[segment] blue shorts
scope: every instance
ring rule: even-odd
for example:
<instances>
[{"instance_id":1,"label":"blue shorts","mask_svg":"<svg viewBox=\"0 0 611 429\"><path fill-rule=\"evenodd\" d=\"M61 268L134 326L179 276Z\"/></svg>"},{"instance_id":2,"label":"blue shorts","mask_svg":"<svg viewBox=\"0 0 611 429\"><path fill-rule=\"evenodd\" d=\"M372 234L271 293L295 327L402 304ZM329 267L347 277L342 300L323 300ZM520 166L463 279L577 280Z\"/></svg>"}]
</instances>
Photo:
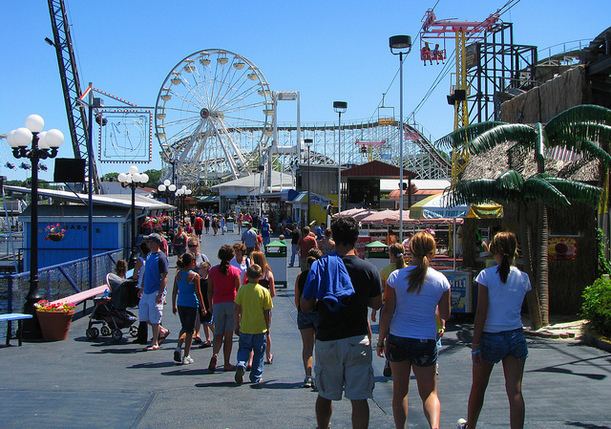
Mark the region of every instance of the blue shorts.
<instances>
[{"instance_id":1,"label":"blue shorts","mask_svg":"<svg viewBox=\"0 0 611 429\"><path fill-rule=\"evenodd\" d=\"M316 330L318 326L318 313L314 311L313 312L305 313L299 311L297 319L298 329L306 329L311 328Z\"/></svg>"},{"instance_id":2,"label":"blue shorts","mask_svg":"<svg viewBox=\"0 0 611 429\"><path fill-rule=\"evenodd\" d=\"M508 356L512 356L518 359L525 359L528 355L528 351L523 329L519 328L514 330L495 333L483 333L481 341L481 357L488 362L493 363L497 363Z\"/></svg>"}]
</instances>

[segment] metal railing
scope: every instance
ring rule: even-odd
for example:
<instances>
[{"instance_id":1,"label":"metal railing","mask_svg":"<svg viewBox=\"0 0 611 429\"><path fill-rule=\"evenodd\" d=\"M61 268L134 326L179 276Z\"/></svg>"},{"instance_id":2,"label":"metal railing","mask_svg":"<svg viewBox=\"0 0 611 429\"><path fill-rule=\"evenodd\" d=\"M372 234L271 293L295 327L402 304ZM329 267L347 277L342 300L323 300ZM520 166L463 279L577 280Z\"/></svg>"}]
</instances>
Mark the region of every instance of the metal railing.
<instances>
[{"instance_id":1,"label":"metal railing","mask_svg":"<svg viewBox=\"0 0 611 429\"><path fill-rule=\"evenodd\" d=\"M45 299L51 301L65 297L103 284L107 274L114 271L116 261L124 257L124 249L116 249L94 255L93 260L93 284L88 285L88 257L82 258L57 265L45 267L39 270L39 280L40 290L44 295ZM16 274L0 275L0 314L21 311L29 290L30 273L29 271ZM0 339L5 338L5 330L0 328Z\"/></svg>"}]
</instances>

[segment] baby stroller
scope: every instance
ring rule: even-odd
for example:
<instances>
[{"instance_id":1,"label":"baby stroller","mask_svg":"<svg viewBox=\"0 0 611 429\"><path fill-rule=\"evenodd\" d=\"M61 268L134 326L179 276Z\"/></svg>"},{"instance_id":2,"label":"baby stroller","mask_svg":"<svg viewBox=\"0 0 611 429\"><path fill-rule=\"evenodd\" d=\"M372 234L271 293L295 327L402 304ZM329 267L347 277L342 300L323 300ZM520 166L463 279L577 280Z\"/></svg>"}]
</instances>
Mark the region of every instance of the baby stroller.
<instances>
[{"instance_id":1,"label":"baby stroller","mask_svg":"<svg viewBox=\"0 0 611 429\"><path fill-rule=\"evenodd\" d=\"M110 288L110 293L106 293L101 297L94 299L94 309L91 314L86 333L87 338L94 339L100 335L105 336L112 336L113 340L120 341L123 336L123 329L129 328L129 332L132 337L136 337L138 333L137 327L133 325L137 318L133 313L127 310L127 307L133 307L138 304L137 289L137 282L134 280L122 278L113 273L107 274L106 283ZM100 330L94 325L102 324Z\"/></svg>"}]
</instances>

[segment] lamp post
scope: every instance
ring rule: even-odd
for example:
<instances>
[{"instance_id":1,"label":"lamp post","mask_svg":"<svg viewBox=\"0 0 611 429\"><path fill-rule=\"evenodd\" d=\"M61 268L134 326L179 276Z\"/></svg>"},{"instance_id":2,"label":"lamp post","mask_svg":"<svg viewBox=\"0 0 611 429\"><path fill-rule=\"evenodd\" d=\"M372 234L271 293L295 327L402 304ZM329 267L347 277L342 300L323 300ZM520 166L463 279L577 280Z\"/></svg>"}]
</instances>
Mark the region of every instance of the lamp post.
<instances>
[{"instance_id":1,"label":"lamp post","mask_svg":"<svg viewBox=\"0 0 611 429\"><path fill-rule=\"evenodd\" d=\"M174 194L176 190L177 189L175 184L173 184L170 180L166 179L163 183L159 184L157 188L158 192L161 196L165 197L166 204L170 205L170 196L174 195ZM168 220L168 229L170 224Z\"/></svg>"},{"instance_id":2,"label":"lamp post","mask_svg":"<svg viewBox=\"0 0 611 429\"><path fill-rule=\"evenodd\" d=\"M313 139L309 138L304 139L304 143L307 147L307 154L308 158L307 163L308 167L307 182L307 196L308 200L307 205L307 225L309 225L311 221L311 165L310 152L311 146L313 142Z\"/></svg>"},{"instance_id":3,"label":"lamp post","mask_svg":"<svg viewBox=\"0 0 611 429\"><path fill-rule=\"evenodd\" d=\"M165 197L166 201L166 204L169 204L169 200L170 196L176 192L177 188L170 180L166 179L163 183L158 185L157 189L160 194Z\"/></svg>"},{"instance_id":4,"label":"lamp post","mask_svg":"<svg viewBox=\"0 0 611 429\"><path fill-rule=\"evenodd\" d=\"M333 101L333 108L336 113L338 113L338 203L338 213L341 212L341 118L342 114L346 112L348 104L344 101Z\"/></svg>"},{"instance_id":5,"label":"lamp post","mask_svg":"<svg viewBox=\"0 0 611 429\"><path fill-rule=\"evenodd\" d=\"M182 221L181 220L181 217L184 216L185 204L185 198L190 195L192 194L192 190L187 188L186 185L182 185L182 187L176 190L175 194L178 199L178 205L179 217L178 222Z\"/></svg>"},{"instance_id":6,"label":"lamp post","mask_svg":"<svg viewBox=\"0 0 611 429\"><path fill-rule=\"evenodd\" d=\"M24 308L24 313L35 315L34 305L40 298L38 291L38 170L40 159L56 158L58 149L64 143L64 135L60 130L54 129L43 131L44 125L44 119L35 113L26 118L25 123L26 127L18 128L9 132L7 136L7 141L15 158L29 158L31 163L31 202L30 209L31 213L30 226L30 280L29 289ZM37 321L24 324L24 335L34 338L41 337Z\"/></svg>"},{"instance_id":7,"label":"lamp post","mask_svg":"<svg viewBox=\"0 0 611 429\"><path fill-rule=\"evenodd\" d=\"M400 102L399 135L399 146L400 152L399 156L400 162L400 182L399 225L399 236L401 243L403 240L403 212L404 204L403 189L404 177L403 140L404 129L403 124L403 56L408 54L411 50L412 46L412 41L410 35L396 35L389 38L389 44L390 50L393 55L399 55L400 65L400 70L399 74L400 78Z\"/></svg>"},{"instance_id":8,"label":"lamp post","mask_svg":"<svg viewBox=\"0 0 611 429\"><path fill-rule=\"evenodd\" d=\"M118 176L118 180L124 188L129 187L131 190L131 244L130 267L135 266L136 258L136 232L137 230L136 225L135 198L136 188L143 187L149 180L149 176L145 173L139 173L137 166L132 165L127 173L120 173Z\"/></svg>"}]
</instances>

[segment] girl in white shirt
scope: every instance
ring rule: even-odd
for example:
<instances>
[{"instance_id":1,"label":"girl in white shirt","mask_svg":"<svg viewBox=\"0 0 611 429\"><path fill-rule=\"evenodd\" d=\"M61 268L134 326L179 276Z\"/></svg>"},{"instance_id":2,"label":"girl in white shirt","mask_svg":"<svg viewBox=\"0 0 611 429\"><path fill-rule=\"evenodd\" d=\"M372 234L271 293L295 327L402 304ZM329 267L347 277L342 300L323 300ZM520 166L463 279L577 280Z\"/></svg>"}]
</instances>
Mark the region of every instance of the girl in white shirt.
<instances>
[{"instance_id":1,"label":"girl in white shirt","mask_svg":"<svg viewBox=\"0 0 611 429\"><path fill-rule=\"evenodd\" d=\"M448 320L450 313L450 284L444 275L430 267L430 263L435 254L436 246L434 237L429 232L418 232L408 241L412 258L411 265L393 272L388 277L384 295L384 306L382 311L377 352L379 356L385 354L390 363L392 372L393 388L392 408L396 428L404 428L407 420L409 380L412 368L417 380L418 389L430 428L439 428L440 416L440 404L437 393L436 367L437 357L436 339L437 335L436 320L436 309L439 308L440 317L444 320Z\"/></svg>"},{"instance_id":2,"label":"girl in white shirt","mask_svg":"<svg viewBox=\"0 0 611 429\"><path fill-rule=\"evenodd\" d=\"M478 284L478 300L474 325L474 332L472 344L473 369L472 374L473 378L469 400L467 421L459 421L459 427L472 429L476 427L491 372L495 363L502 361L504 370L506 389L510 405L510 425L512 429L523 428L524 424L525 407L521 387L525 361L528 352L521 321L521 308L526 293L531 290L531 284L527 274L513 266L517 251L517 240L512 232L499 232L493 238L489 247L497 265L482 270L475 279Z\"/></svg>"}]
</instances>

